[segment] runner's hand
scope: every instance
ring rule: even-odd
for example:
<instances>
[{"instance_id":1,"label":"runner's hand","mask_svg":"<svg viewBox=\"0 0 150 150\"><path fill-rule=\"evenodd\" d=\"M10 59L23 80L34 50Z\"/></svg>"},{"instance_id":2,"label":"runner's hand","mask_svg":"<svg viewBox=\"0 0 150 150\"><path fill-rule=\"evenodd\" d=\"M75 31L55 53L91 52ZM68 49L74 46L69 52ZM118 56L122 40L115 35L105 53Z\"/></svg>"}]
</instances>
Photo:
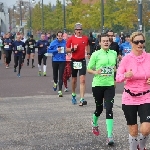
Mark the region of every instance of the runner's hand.
<instances>
[{"instance_id":1,"label":"runner's hand","mask_svg":"<svg viewBox=\"0 0 150 150\"><path fill-rule=\"evenodd\" d=\"M74 50L77 50L77 46L79 45L74 45Z\"/></svg>"},{"instance_id":2,"label":"runner's hand","mask_svg":"<svg viewBox=\"0 0 150 150\"><path fill-rule=\"evenodd\" d=\"M25 51L22 52L25 53Z\"/></svg>"},{"instance_id":3,"label":"runner's hand","mask_svg":"<svg viewBox=\"0 0 150 150\"><path fill-rule=\"evenodd\" d=\"M17 51L14 52L17 53Z\"/></svg>"},{"instance_id":4,"label":"runner's hand","mask_svg":"<svg viewBox=\"0 0 150 150\"><path fill-rule=\"evenodd\" d=\"M133 75L132 69L129 70L131 71L129 71L124 74L126 78L131 78Z\"/></svg>"},{"instance_id":5,"label":"runner's hand","mask_svg":"<svg viewBox=\"0 0 150 150\"><path fill-rule=\"evenodd\" d=\"M43 47L43 45L40 45L40 47Z\"/></svg>"},{"instance_id":6,"label":"runner's hand","mask_svg":"<svg viewBox=\"0 0 150 150\"><path fill-rule=\"evenodd\" d=\"M148 78L147 81L148 84L150 84L150 78Z\"/></svg>"},{"instance_id":7,"label":"runner's hand","mask_svg":"<svg viewBox=\"0 0 150 150\"><path fill-rule=\"evenodd\" d=\"M61 47L57 48L58 52L59 54L61 51Z\"/></svg>"},{"instance_id":8,"label":"runner's hand","mask_svg":"<svg viewBox=\"0 0 150 150\"><path fill-rule=\"evenodd\" d=\"M95 75L101 74L101 70L95 70L94 72L94 76Z\"/></svg>"}]
</instances>

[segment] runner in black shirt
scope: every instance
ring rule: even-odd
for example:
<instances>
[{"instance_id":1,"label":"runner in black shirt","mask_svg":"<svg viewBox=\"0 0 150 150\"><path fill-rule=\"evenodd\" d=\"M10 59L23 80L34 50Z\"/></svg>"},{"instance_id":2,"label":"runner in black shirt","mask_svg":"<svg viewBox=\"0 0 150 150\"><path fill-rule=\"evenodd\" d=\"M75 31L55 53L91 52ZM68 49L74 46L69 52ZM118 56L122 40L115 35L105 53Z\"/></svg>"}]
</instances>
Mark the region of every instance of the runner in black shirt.
<instances>
[{"instance_id":1,"label":"runner in black shirt","mask_svg":"<svg viewBox=\"0 0 150 150\"><path fill-rule=\"evenodd\" d=\"M29 60L31 56L32 62L32 68L36 67L34 65L34 60L35 50L35 46L36 42L33 38L33 35L30 35L29 39L25 42L25 44L27 47L27 66L29 66Z\"/></svg>"}]
</instances>

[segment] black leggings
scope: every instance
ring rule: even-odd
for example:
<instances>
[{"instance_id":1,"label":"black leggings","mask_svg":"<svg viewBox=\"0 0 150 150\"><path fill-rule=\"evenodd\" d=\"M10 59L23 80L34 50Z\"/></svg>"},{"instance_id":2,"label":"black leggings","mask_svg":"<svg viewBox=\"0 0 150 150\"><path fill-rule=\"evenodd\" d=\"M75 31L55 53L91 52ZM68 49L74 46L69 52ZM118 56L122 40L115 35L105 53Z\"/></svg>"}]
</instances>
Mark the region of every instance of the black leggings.
<instances>
[{"instance_id":1,"label":"black leggings","mask_svg":"<svg viewBox=\"0 0 150 150\"><path fill-rule=\"evenodd\" d=\"M20 73L22 62L22 55L18 55L20 56L14 56L14 60L15 64L14 66L15 70L18 65L19 64L18 74L19 73Z\"/></svg>"},{"instance_id":2,"label":"black leggings","mask_svg":"<svg viewBox=\"0 0 150 150\"><path fill-rule=\"evenodd\" d=\"M11 60L11 58L12 50L7 50L5 51L6 57L6 64L10 64Z\"/></svg>"},{"instance_id":3,"label":"black leggings","mask_svg":"<svg viewBox=\"0 0 150 150\"><path fill-rule=\"evenodd\" d=\"M39 55L38 56L38 64L41 65L42 61L43 58L43 65L46 65L47 56L46 56L43 54Z\"/></svg>"},{"instance_id":4,"label":"black leggings","mask_svg":"<svg viewBox=\"0 0 150 150\"><path fill-rule=\"evenodd\" d=\"M94 114L98 117L102 113L103 109L103 98L104 98L106 106L106 119L113 119L113 111L112 111L114 100L115 93L115 89L114 85L112 86L100 86L92 87L93 96L95 100L96 105L96 109Z\"/></svg>"},{"instance_id":5,"label":"black leggings","mask_svg":"<svg viewBox=\"0 0 150 150\"><path fill-rule=\"evenodd\" d=\"M22 56L22 61L24 64L24 60L26 55L26 50L23 51L25 51Z\"/></svg>"},{"instance_id":6,"label":"black leggings","mask_svg":"<svg viewBox=\"0 0 150 150\"><path fill-rule=\"evenodd\" d=\"M58 80L58 70L59 72L59 91L63 90L62 89L63 81L63 75L65 67L65 63L67 62L56 62L52 61L53 73L53 79L56 84L57 84Z\"/></svg>"}]
</instances>

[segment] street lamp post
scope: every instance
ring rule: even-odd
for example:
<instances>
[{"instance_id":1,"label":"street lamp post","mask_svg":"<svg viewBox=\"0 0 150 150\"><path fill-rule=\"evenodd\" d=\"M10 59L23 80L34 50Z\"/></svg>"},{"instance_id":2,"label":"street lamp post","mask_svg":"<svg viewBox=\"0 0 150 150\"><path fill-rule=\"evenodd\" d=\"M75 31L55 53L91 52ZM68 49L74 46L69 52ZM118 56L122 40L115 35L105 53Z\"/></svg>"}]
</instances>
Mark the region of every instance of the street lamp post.
<instances>
[{"instance_id":1,"label":"street lamp post","mask_svg":"<svg viewBox=\"0 0 150 150\"><path fill-rule=\"evenodd\" d=\"M44 18L43 5L43 0L42 1L42 32L44 32Z\"/></svg>"},{"instance_id":2,"label":"street lamp post","mask_svg":"<svg viewBox=\"0 0 150 150\"><path fill-rule=\"evenodd\" d=\"M138 0L138 31L142 32L143 28L142 21L142 0Z\"/></svg>"},{"instance_id":3,"label":"street lamp post","mask_svg":"<svg viewBox=\"0 0 150 150\"><path fill-rule=\"evenodd\" d=\"M20 1L20 6L19 4L20 8L20 25L22 28L22 11L23 3L24 2Z\"/></svg>"},{"instance_id":4,"label":"street lamp post","mask_svg":"<svg viewBox=\"0 0 150 150\"><path fill-rule=\"evenodd\" d=\"M104 33L104 0L101 0L101 33Z\"/></svg>"},{"instance_id":5,"label":"street lamp post","mask_svg":"<svg viewBox=\"0 0 150 150\"><path fill-rule=\"evenodd\" d=\"M66 13L65 0L63 0L63 6L64 18L64 31L66 31Z\"/></svg>"}]
</instances>

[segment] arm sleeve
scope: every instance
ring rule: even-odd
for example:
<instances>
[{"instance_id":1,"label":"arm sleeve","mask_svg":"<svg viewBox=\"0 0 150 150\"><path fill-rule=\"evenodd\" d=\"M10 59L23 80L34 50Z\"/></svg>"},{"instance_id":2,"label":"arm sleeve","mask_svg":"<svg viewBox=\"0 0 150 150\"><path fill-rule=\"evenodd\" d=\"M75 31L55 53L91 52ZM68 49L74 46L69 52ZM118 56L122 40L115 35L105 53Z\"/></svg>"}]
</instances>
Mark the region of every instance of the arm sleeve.
<instances>
[{"instance_id":1,"label":"arm sleeve","mask_svg":"<svg viewBox=\"0 0 150 150\"><path fill-rule=\"evenodd\" d=\"M126 71L125 67L126 63L125 58L124 60L125 56L121 61L117 70L116 81L117 82L123 82L125 79L124 74Z\"/></svg>"},{"instance_id":2,"label":"arm sleeve","mask_svg":"<svg viewBox=\"0 0 150 150\"><path fill-rule=\"evenodd\" d=\"M87 69L94 69L96 66L96 57L94 53L93 53L90 58L89 62L87 66Z\"/></svg>"},{"instance_id":3,"label":"arm sleeve","mask_svg":"<svg viewBox=\"0 0 150 150\"><path fill-rule=\"evenodd\" d=\"M40 43L38 42L40 41L38 41L35 46L37 48L39 48Z\"/></svg>"},{"instance_id":4,"label":"arm sleeve","mask_svg":"<svg viewBox=\"0 0 150 150\"><path fill-rule=\"evenodd\" d=\"M48 48L47 51L49 53L58 53L58 51L56 47L53 43L53 41Z\"/></svg>"}]
</instances>

